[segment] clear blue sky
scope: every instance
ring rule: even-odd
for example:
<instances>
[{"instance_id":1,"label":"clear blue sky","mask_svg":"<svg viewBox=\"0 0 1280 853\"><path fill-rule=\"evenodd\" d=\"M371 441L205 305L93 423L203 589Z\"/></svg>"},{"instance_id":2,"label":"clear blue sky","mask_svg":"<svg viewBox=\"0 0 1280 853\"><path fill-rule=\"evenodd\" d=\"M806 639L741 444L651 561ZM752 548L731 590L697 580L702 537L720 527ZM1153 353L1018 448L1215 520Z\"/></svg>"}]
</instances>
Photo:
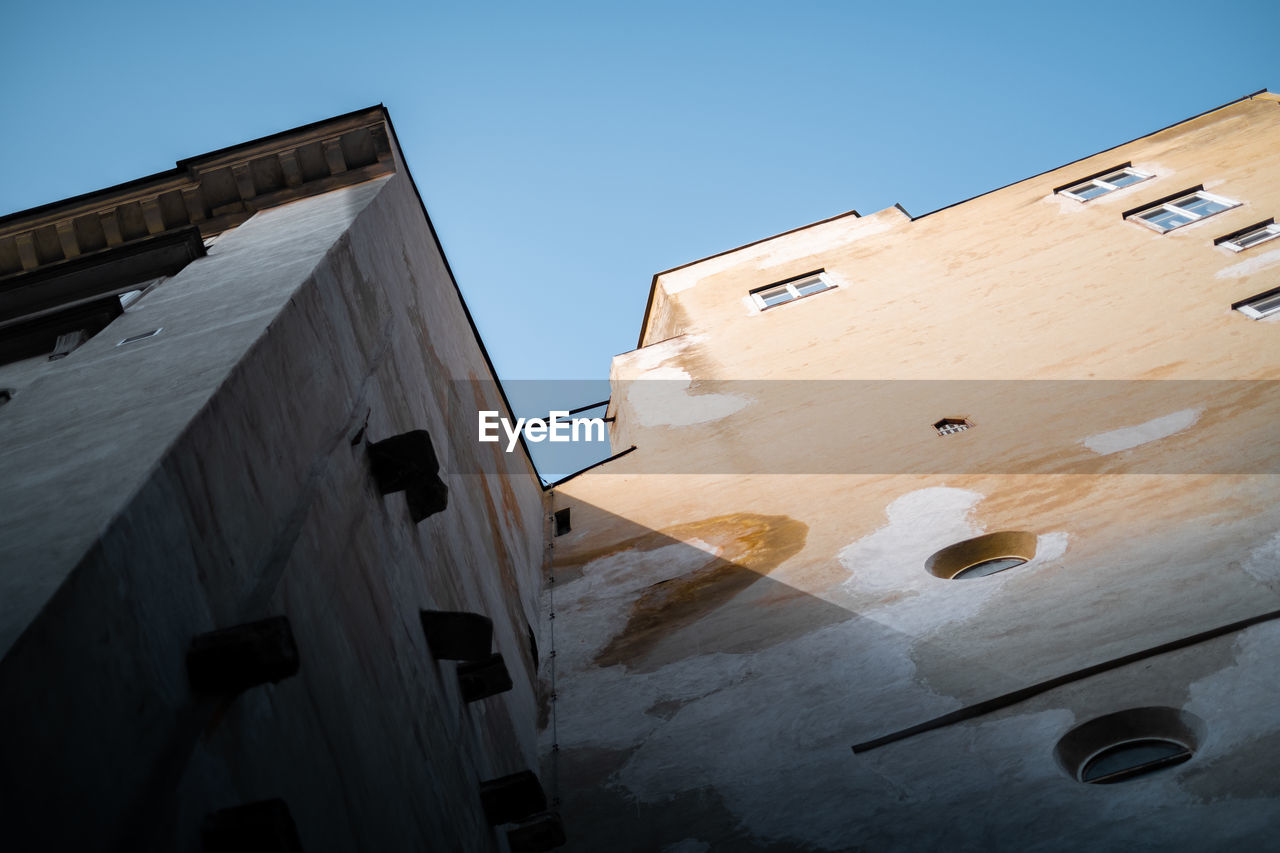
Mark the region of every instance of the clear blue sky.
<instances>
[{"instance_id":1,"label":"clear blue sky","mask_svg":"<svg viewBox=\"0 0 1280 853\"><path fill-rule=\"evenodd\" d=\"M652 273L854 208L866 214L897 203L917 215L1068 162L1263 88L1280 90L1280 4L1275 0L1030 3L882 2L557 3L99 2L9 3L0 34L5 132L0 135L0 212L10 212L170 168L175 160L380 102L389 107L410 167L502 379L605 378L611 356L634 347Z\"/></svg>"}]
</instances>

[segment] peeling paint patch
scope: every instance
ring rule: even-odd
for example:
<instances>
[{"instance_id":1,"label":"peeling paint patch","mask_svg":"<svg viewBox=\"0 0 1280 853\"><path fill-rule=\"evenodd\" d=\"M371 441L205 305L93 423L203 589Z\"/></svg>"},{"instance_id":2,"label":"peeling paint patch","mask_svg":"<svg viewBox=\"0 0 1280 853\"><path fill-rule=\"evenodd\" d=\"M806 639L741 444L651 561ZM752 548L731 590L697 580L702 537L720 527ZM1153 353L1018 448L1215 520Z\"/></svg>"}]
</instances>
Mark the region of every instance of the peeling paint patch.
<instances>
[{"instance_id":1,"label":"peeling paint patch","mask_svg":"<svg viewBox=\"0 0 1280 853\"><path fill-rule=\"evenodd\" d=\"M906 493L888 505L886 525L841 549L838 559L851 576L842 584L842 592L855 600L858 612L882 624L918 637L941 630L946 623L973 618L1009 581L1061 557L1067 551L1069 536L1065 531L1038 535L1036 557L1018 568L973 581L953 581L934 577L924 568L930 556L942 548L986 532L970 515L984 496L976 492L948 487L931 487Z\"/></svg>"},{"instance_id":2,"label":"peeling paint patch","mask_svg":"<svg viewBox=\"0 0 1280 853\"><path fill-rule=\"evenodd\" d=\"M626 626L596 656L594 663L602 667L634 663L643 658L661 641L675 632L694 623L730 600L777 566L803 549L808 530L807 525L784 516L739 514L718 517L680 527L680 532L670 531L672 538L700 542L707 559L703 566L649 585L634 602ZM720 544L714 551L706 542L707 538Z\"/></svg>"},{"instance_id":3,"label":"peeling paint patch","mask_svg":"<svg viewBox=\"0 0 1280 853\"><path fill-rule=\"evenodd\" d=\"M733 414L754 402L750 397L733 394L690 394L692 379L686 370L676 367L660 367L647 370L637 381L627 384L627 394L634 417L640 424L650 427L662 426L681 427L718 420Z\"/></svg>"},{"instance_id":4,"label":"peeling paint patch","mask_svg":"<svg viewBox=\"0 0 1280 853\"><path fill-rule=\"evenodd\" d=\"M1188 429L1198 421L1204 409L1194 408L1179 411L1136 425L1094 435L1081 441L1090 450L1100 455L1108 455L1126 450L1168 437Z\"/></svg>"},{"instance_id":5,"label":"peeling paint patch","mask_svg":"<svg viewBox=\"0 0 1280 853\"><path fill-rule=\"evenodd\" d=\"M1192 683L1188 690L1189 699L1182 708L1206 720L1208 726L1197 755L1213 761L1239 747L1252 738L1258 738L1280 731L1275 712L1280 702L1280 681L1273 677L1275 670L1275 650L1280 639L1280 623L1270 622L1253 626L1239 633L1234 644L1235 660L1232 665ZM1230 719L1230 725L1219 724Z\"/></svg>"},{"instance_id":6,"label":"peeling paint patch","mask_svg":"<svg viewBox=\"0 0 1280 853\"><path fill-rule=\"evenodd\" d=\"M640 372L647 371L660 366L665 362L680 355L687 349L698 344L703 340L703 336L686 334L653 344L617 357L618 360L625 360L628 368Z\"/></svg>"},{"instance_id":7,"label":"peeling paint patch","mask_svg":"<svg viewBox=\"0 0 1280 853\"><path fill-rule=\"evenodd\" d=\"M1276 532L1268 541L1251 550L1242 563L1244 570L1258 580L1269 585L1273 585L1280 582L1280 532Z\"/></svg>"},{"instance_id":8,"label":"peeling paint patch","mask_svg":"<svg viewBox=\"0 0 1280 853\"><path fill-rule=\"evenodd\" d=\"M1263 271L1280 264L1280 249L1274 249L1220 269L1215 274L1215 278L1221 279L1226 278L1240 278Z\"/></svg>"}]
</instances>

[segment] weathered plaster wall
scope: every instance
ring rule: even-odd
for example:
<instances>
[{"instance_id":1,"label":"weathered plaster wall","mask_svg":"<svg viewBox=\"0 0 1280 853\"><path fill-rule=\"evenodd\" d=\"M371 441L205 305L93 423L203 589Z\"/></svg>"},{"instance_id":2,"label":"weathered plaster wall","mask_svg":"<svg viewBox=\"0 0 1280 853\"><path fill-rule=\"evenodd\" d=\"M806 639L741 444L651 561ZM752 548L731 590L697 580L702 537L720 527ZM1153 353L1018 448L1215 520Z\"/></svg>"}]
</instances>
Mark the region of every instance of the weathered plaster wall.
<instances>
[{"instance_id":1,"label":"weathered plaster wall","mask_svg":"<svg viewBox=\"0 0 1280 853\"><path fill-rule=\"evenodd\" d=\"M574 851L1025 850L1270 847L1280 796L1266 771L1280 756L1274 657L1265 651L1279 629L1270 621L1070 682L1003 709L854 755L850 747L987 699L1280 608L1275 393L1264 384L1089 384L1084 397L1064 402L1057 380L1280 379L1275 322L1254 322L1229 309L1232 302L1278 285L1280 262L1265 245L1235 256L1212 239L1280 212L1280 102L1262 96L912 222L896 210L828 222L659 276L645 347L614 360L615 447L638 450L556 488L553 508L572 507L573 532L553 539L556 668L554 715L558 772ZM1081 785L1058 764L1053 748L1073 726L1116 710L1152 706L1177 708L1204 722L1201 741L1189 762L1122 785ZM937 550L984 532L1028 531L1037 543L1034 561L988 578L952 581L930 575L925 564ZM1121 211L1198 183L1244 206L1162 236L1121 218ZM1053 195L1052 188L1129 160L1157 177L1084 205ZM839 288L761 313L744 298L749 290L822 267ZM939 438L930 423L951 414L973 418L970 431ZM993 382L958 380L1023 380L1017 395ZM906 390L895 379L946 380Z\"/></svg>"},{"instance_id":2,"label":"weathered plaster wall","mask_svg":"<svg viewBox=\"0 0 1280 853\"><path fill-rule=\"evenodd\" d=\"M0 666L0 790L10 838L38 840L40 849L193 849L205 813L248 801L281 796L289 804L306 850L503 849L479 810L478 782L536 765L534 664L528 633L536 625L544 533L543 495L530 467L520 476L495 476L509 462L476 454L471 422L450 411L451 380L478 379L488 408L503 408L408 178L403 173L259 213L212 244L209 253L157 288L91 341L45 372L0 412L7 438L1 459L0 505L8 534L0 538L3 571L4 659ZM189 640L202 632L276 614L288 615L302 656L299 676L249 691L225 705L191 696L183 662ZM471 610L489 615L515 685L508 693L465 706L450 662L433 662L418 623L419 608ZM430 430L449 489L449 509L414 525L402 494L380 497L368 472L364 444L415 428ZM163 325L157 337L117 350L117 339Z\"/></svg>"}]
</instances>

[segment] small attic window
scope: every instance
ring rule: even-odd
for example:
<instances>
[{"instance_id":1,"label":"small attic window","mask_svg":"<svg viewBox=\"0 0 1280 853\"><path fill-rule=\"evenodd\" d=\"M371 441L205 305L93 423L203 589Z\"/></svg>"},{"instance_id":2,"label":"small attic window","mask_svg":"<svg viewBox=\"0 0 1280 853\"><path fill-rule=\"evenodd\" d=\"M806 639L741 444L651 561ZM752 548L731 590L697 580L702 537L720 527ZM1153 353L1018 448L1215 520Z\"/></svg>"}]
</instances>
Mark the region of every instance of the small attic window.
<instances>
[{"instance_id":1,"label":"small attic window","mask_svg":"<svg viewBox=\"0 0 1280 853\"><path fill-rule=\"evenodd\" d=\"M1216 239L1215 244L1226 248L1234 252L1240 252L1259 244L1280 237L1280 226L1270 219Z\"/></svg>"},{"instance_id":2,"label":"small attic window","mask_svg":"<svg viewBox=\"0 0 1280 853\"><path fill-rule=\"evenodd\" d=\"M1197 187L1124 213L1124 218L1138 222L1160 233L1164 233L1201 220L1218 213L1240 206L1240 202L1207 192Z\"/></svg>"},{"instance_id":3,"label":"small attic window","mask_svg":"<svg viewBox=\"0 0 1280 853\"><path fill-rule=\"evenodd\" d=\"M1232 304L1232 308L1253 319L1259 319L1280 313L1280 287Z\"/></svg>"},{"instance_id":4,"label":"small attic window","mask_svg":"<svg viewBox=\"0 0 1280 853\"><path fill-rule=\"evenodd\" d=\"M1055 189L1055 193L1060 193L1075 200L1083 202L1110 193L1127 186L1149 179L1153 175L1133 169L1130 165L1126 165L1087 178L1077 183Z\"/></svg>"},{"instance_id":5,"label":"small attic window","mask_svg":"<svg viewBox=\"0 0 1280 853\"><path fill-rule=\"evenodd\" d=\"M554 519L554 536L560 536L566 534L571 531L570 516L570 508L565 508L555 512L553 517Z\"/></svg>"},{"instance_id":6,"label":"small attic window","mask_svg":"<svg viewBox=\"0 0 1280 853\"><path fill-rule=\"evenodd\" d=\"M939 436L943 436L950 435L964 431L970 428L973 424L965 418L944 418L932 425Z\"/></svg>"},{"instance_id":7,"label":"small attic window","mask_svg":"<svg viewBox=\"0 0 1280 853\"><path fill-rule=\"evenodd\" d=\"M793 278L751 291L751 296L759 308L763 310L823 292L836 287L828 279L822 270Z\"/></svg>"}]
</instances>

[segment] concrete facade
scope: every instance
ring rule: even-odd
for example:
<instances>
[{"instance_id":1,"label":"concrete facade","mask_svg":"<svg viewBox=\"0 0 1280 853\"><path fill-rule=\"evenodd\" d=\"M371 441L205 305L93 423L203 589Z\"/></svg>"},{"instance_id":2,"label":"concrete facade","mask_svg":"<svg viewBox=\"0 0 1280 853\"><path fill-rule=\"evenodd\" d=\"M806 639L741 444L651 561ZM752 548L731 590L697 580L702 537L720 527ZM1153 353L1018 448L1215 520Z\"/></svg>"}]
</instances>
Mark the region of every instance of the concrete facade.
<instances>
[{"instance_id":1,"label":"concrete facade","mask_svg":"<svg viewBox=\"0 0 1280 853\"><path fill-rule=\"evenodd\" d=\"M1276 663L1269 651L1280 631L1280 491L1277 487L1278 315L1254 321L1232 305L1280 286L1280 240L1234 252L1215 241L1280 214L1280 98L1264 92L1091 157L916 219L899 209L839 217L656 275L638 349L613 359L614 451L636 450L555 487L553 511L570 510L573 530L555 539L546 607L556 613L555 699L544 712L545 774L558 776L571 850L712 851L1271 849L1280 798L1270 767L1280 758ZM1087 758L1139 738L1172 739L1192 753L1183 763L1108 785L1079 781ZM986 577L953 580L936 574L955 544L1002 533L1028 562ZM1135 220L1154 204L1201 189L1235 205L1163 234ZM828 289L764 309L752 293L821 270ZM1146 178L1083 202L1062 191L1125 166ZM939 436L940 418L968 419L968 430Z\"/></svg>"},{"instance_id":2,"label":"concrete facade","mask_svg":"<svg viewBox=\"0 0 1280 853\"><path fill-rule=\"evenodd\" d=\"M7 850L198 850L209 814L246 803L283 799L303 850L506 850L505 834L486 820L479 793L481 782L537 766L535 672L545 528L542 487L526 456L513 464L471 437L472 422L451 411L455 380L472 380L479 406L505 411L504 401L399 152L386 113L379 107L181 163L175 171L0 220L0 261L12 260L2 295L12 330L50 321L76 308L17 303L12 295L68 287L63 301L116 299L116 292L140 287L144 294L63 359L33 356L0 367L10 398L0 410L6 441L0 452L0 652L0 800ZM298 674L235 694L206 695L189 684L187 650L198 635L274 616L288 617L300 662ZM512 684L506 692L464 703L454 661L433 659L418 618L421 609L478 613L493 620L493 650L502 654ZM448 508L415 523L402 492L382 496L371 474L369 444L412 430L429 432L448 491ZM196 230L200 256L158 281L112 280L135 246ZM76 241L102 222L114 239ZM130 206L153 213L129 232ZM78 264L92 266L90 279L74 278Z\"/></svg>"}]
</instances>

